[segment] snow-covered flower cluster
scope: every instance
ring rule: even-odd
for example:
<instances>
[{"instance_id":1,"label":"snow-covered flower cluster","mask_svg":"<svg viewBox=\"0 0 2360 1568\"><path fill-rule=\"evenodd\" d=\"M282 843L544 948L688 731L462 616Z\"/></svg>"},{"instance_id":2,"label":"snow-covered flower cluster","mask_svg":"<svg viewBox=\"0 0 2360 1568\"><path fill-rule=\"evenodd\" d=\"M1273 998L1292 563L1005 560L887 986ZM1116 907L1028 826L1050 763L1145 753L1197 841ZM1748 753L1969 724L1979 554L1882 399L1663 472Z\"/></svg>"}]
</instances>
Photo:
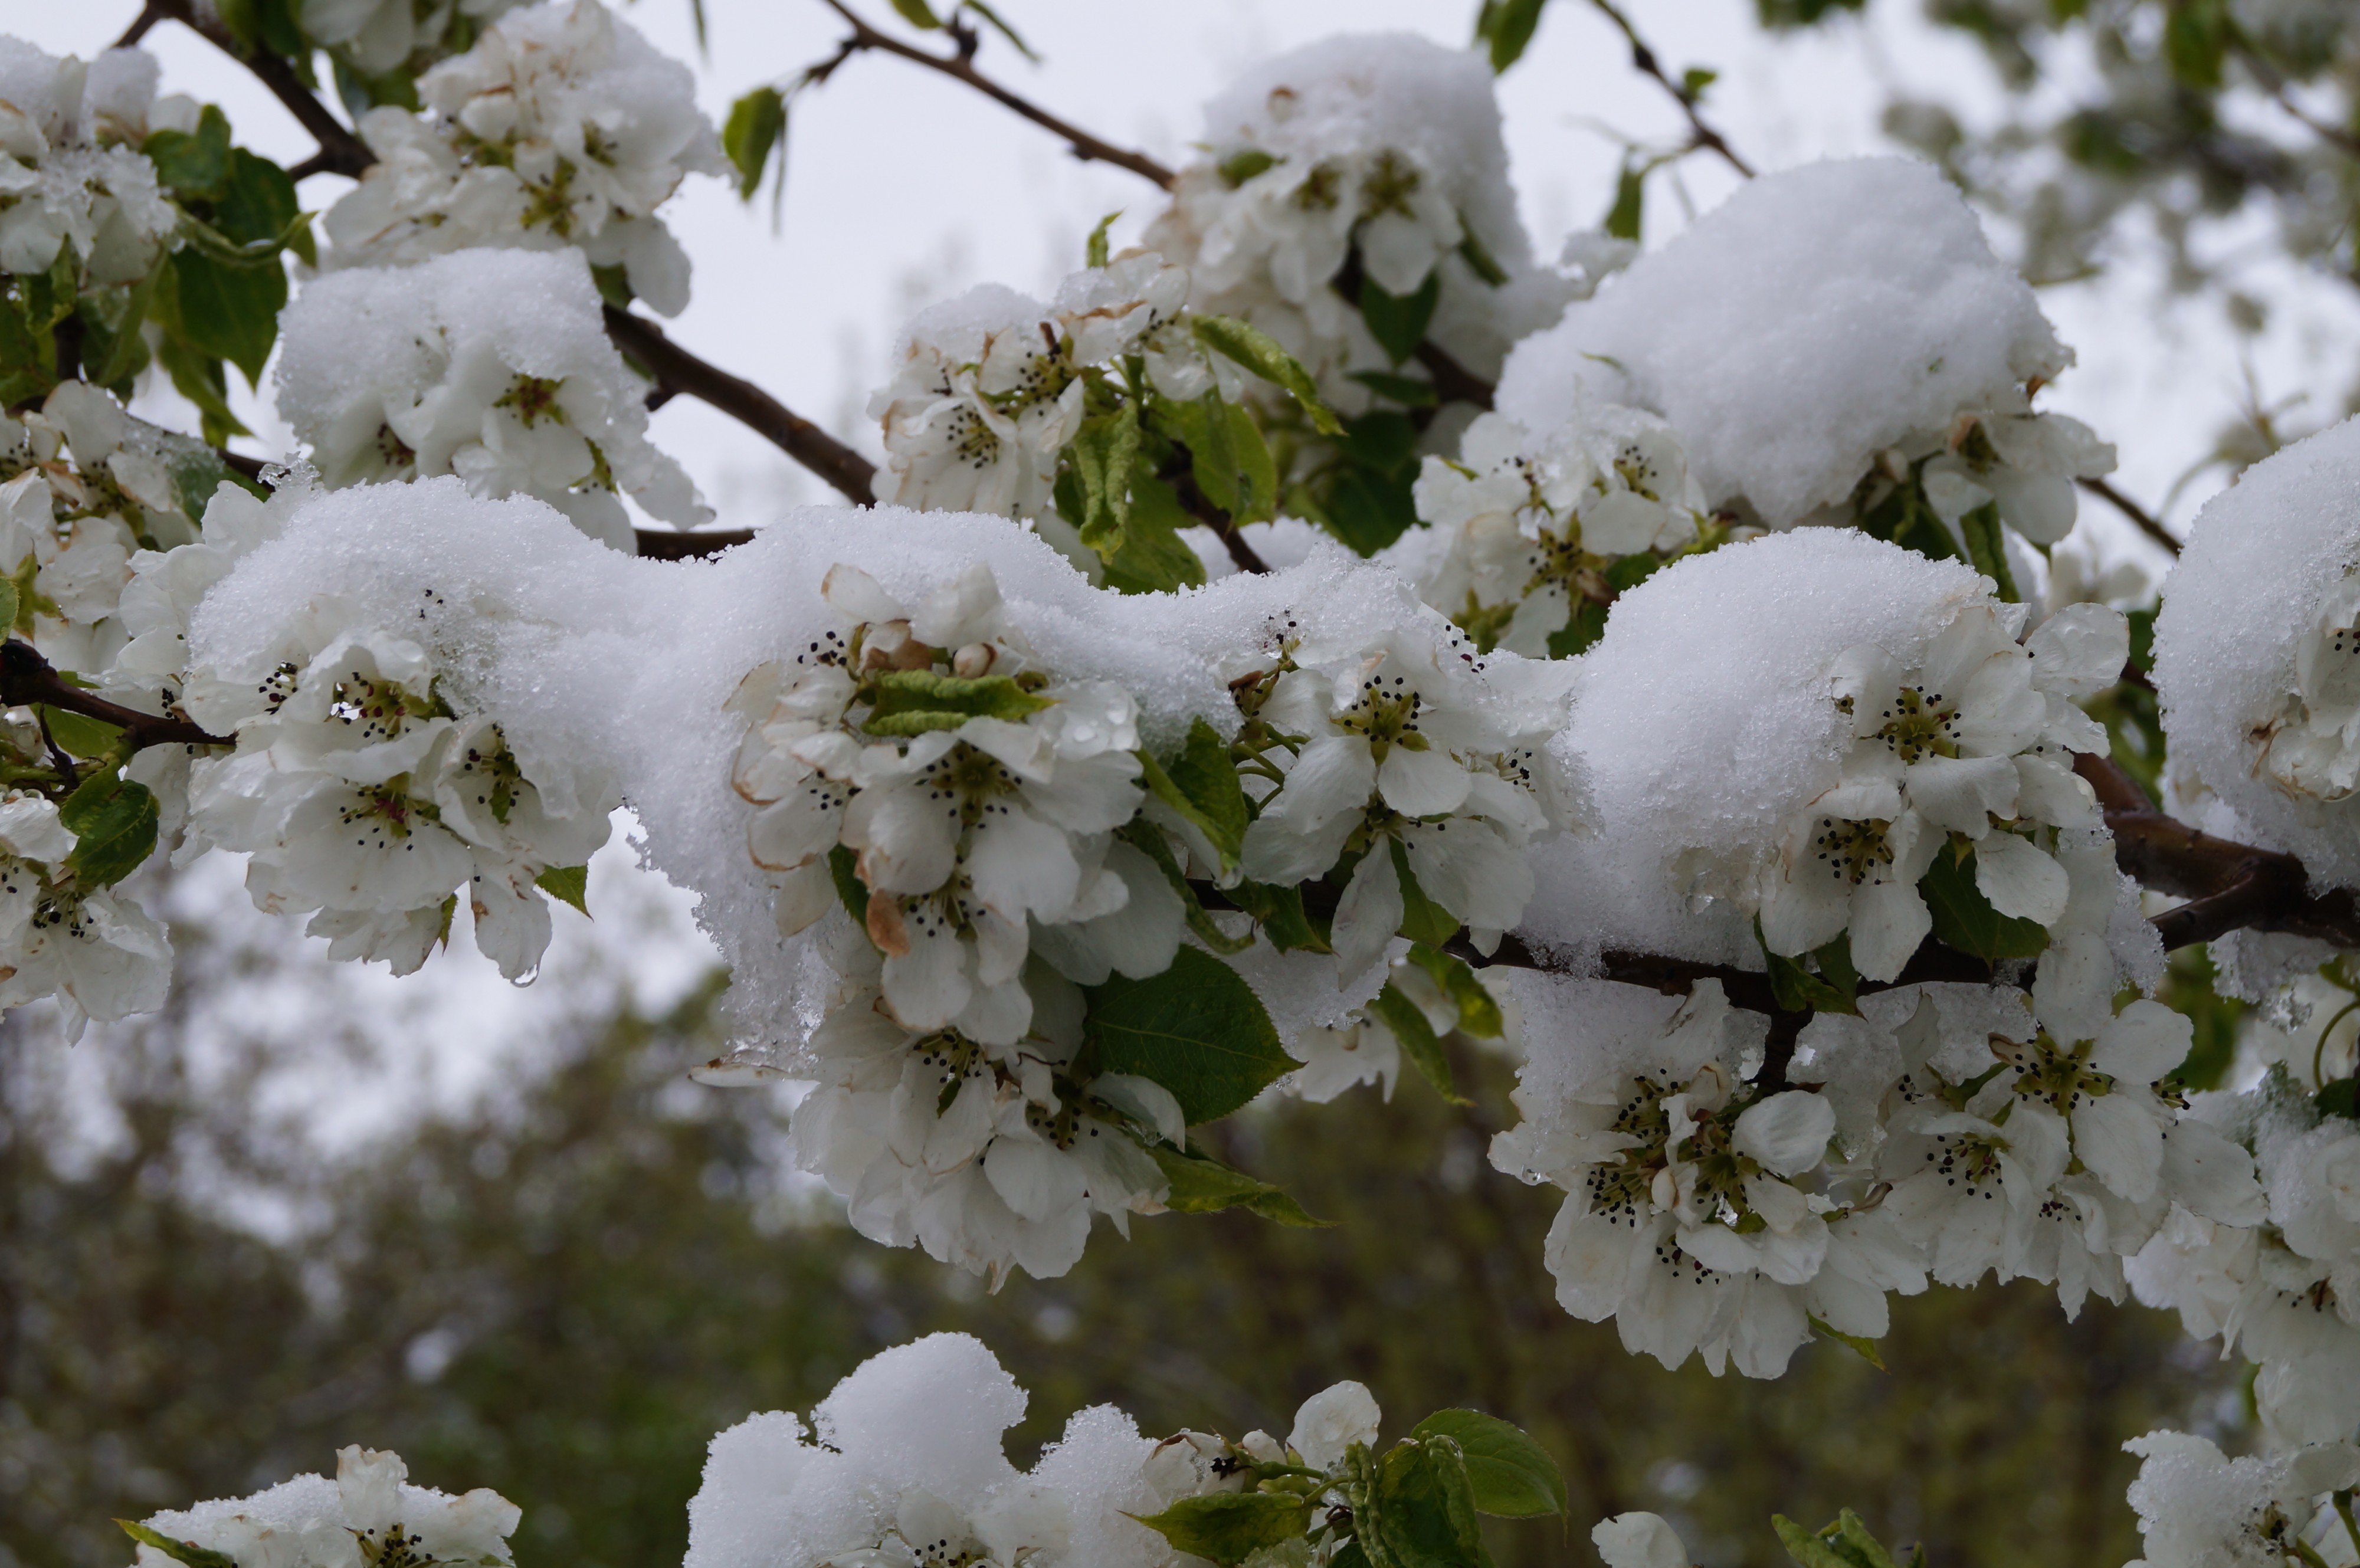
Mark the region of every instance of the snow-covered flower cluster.
<instances>
[{"instance_id":1,"label":"snow-covered flower cluster","mask_svg":"<svg viewBox=\"0 0 2360 1568\"><path fill-rule=\"evenodd\" d=\"M417 80L421 113L381 105L360 117L357 129L378 160L326 216L331 267L404 266L467 247L580 248L594 267L619 269L633 294L664 315L678 314L689 298L689 259L655 213L688 173L721 173L726 168L714 128L694 104L693 75L593 0L551 0L505 15L484 30L468 51L433 67Z\"/></svg>"},{"instance_id":2,"label":"snow-covered flower cluster","mask_svg":"<svg viewBox=\"0 0 2360 1568\"><path fill-rule=\"evenodd\" d=\"M1281 56L1242 75L1206 108L1205 160L1181 170L1173 207L1149 229L1146 244L1192 269L1196 310L1245 320L1268 333L1311 370L1325 398L1349 413L1370 407L1372 392L1354 373L1429 375L1407 349L1422 339L1476 376L1494 376L1509 346L1597 280L1593 272L1567 275L1535 266L1515 208L1491 73L1477 56L1404 33L1335 38ZM1421 321L1409 346L1383 344L1363 313L1370 285Z\"/></svg>"},{"instance_id":3,"label":"snow-covered flower cluster","mask_svg":"<svg viewBox=\"0 0 2360 1568\"><path fill-rule=\"evenodd\" d=\"M881 421L887 463L878 480L878 499L923 510L970 511L1054 523L1054 488L1064 452L1081 430L1093 382L1120 372L1123 357L1139 355L1151 386L1166 397L1189 402L1214 387L1214 367L1172 328L1188 299L1189 274L1151 254L1140 254L1068 276L1049 306L1000 286L986 285L921 312L904 328L894 380L873 393L868 412ZM1240 372L1223 369L1232 396Z\"/></svg>"},{"instance_id":4,"label":"snow-covered flower cluster","mask_svg":"<svg viewBox=\"0 0 2360 1568\"><path fill-rule=\"evenodd\" d=\"M89 1019L106 1021L157 1009L165 1003L171 975L171 953L166 931L132 899L90 879L71 863L78 836L62 823L58 804L30 789L12 788L0 794L0 953L5 953L7 973L0 977L0 1011L45 997L53 999L69 1040L78 1039ZM13 774L29 774L46 759L38 728L11 720L0 738L0 763Z\"/></svg>"},{"instance_id":5,"label":"snow-covered flower cluster","mask_svg":"<svg viewBox=\"0 0 2360 1568\"><path fill-rule=\"evenodd\" d=\"M1497 647L1535 658L1577 653L1598 637L1613 596L1659 562L1718 536L1675 432L1662 419L1637 410L1609 407L1583 409L1579 418L1537 437L1503 415L1482 414L1462 434L1459 459L1426 456L1415 492L1421 528L1406 533L1386 556L1418 581L1421 596L1467 632L1484 652Z\"/></svg>"},{"instance_id":6,"label":"snow-covered flower cluster","mask_svg":"<svg viewBox=\"0 0 2360 1568\"><path fill-rule=\"evenodd\" d=\"M2346 421L2255 465L2202 510L2165 591L2156 629L2155 678L2169 746L2169 782L2175 805L2210 831L2298 854L2320 886L2360 886L2360 512L2349 487L2360 457L2360 423Z\"/></svg>"},{"instance_id":7,"label":"snow-covered flower cluster","mask_svg":"<svg viewBox=\"0 0 2360 1568\"><path fill-rule=\"evenodd\" d=\"M91 62L52 56L15 37L0 37L0 273L33 277L48 273L65 256L72 288L126 284L146 277L176 232L180 214L158 189L156 169L137 149L151 129L194 129L198 107L185 97L156 97L158 69L153 59L136 49L110 49Z\"/></svg>"},{"instance_id":8,"label":"snow-covered flower cluster","mask_svg":"<svg viewBox=\"0 0 2360 1568\"><path fill-rule=\"evenodd\" d=\"M408 1483L408 1467L398 1454L353 1445L337 1450L337 1475L333 1481L312 1473L300 1475L247 1497L211 1501L151 1515L136 1530L136 1568L173 1568L199 1559L197 1552L219 1553L238 1568L393 1568L397 1564L448 1564L457 1568L502 1568L513 1561L508 1541L522 1517L519 1507L485 1487L456 1497Z\"/></svg>"},{"instance_id":9,"label":"snow-covered flower cluster","mask_svg":"<svg viewBox=\"0 0 2360 1568\"><path fill-rule=\"evenodd\" d=\"M1235 1441L1188 1430L1159 1442L1141 1435L1131 1416L1109 1405L1077 1411L1030 1471L1017 1471L1005 1455L1002 1434L1023 1416L1028 1398L980 1342L963 1334L938 1334L880 1353L842 1380L805 1423L789 1411L760 1412L713 1439L701 1487L691 1504L687 1568L1181 1568L1207 1558L1325 1564L1371 1534L1415 1541L1420 1526L1475 1558L1474 1513L1540 1514L1562 1508L1539 1479L1555 1469L1544 1452L1509 1424L1469 1410L1438 1411L1375 1463L1382 1411L1360 1383L1338 1382L1303 1402L1284 1440L1257 1430ZM1524 1485L1469 1480L1460 1439L1524 1468Z\"/></svg>"},{"instance_id":10,"label":"snow-covered flower cluster","mask_svg":"<svg viewBox=\"0 0 2360 1568\"><path fill-rule=\"evenodd\" d=\"M2072 363L2021 277L1993 253L1971 208L1933 167L1898 158L1824 161L1749 181L1716 209L1515 348L1500 379L1497 408L1539 431L1561 425L1584 401L1632 405L1663 415L1681 437L1708 505L1776 529L1815 521L1853 524L1935 554L1972 555L1987 571L2006 569L2000 542L1968 527L1987 507L2026 540L2043 547L2062 539L2075 518L2074 479L2109 472L2114 452L2070 417L2033 411L2031 396Z\"/></svg>"},{"instance_id":11,"label":"snow-covered flower cluster","mask_svg":"<svg viewBox=\"0 0 2360 1568\"><path fill-rule=\"evenodd\" d=\"M629 370L605 333L596 289L579 254L470 249L403 268L354 268L314 279L283 315L278 404L329 487L455 474L478 495L530 495L555 506L592 537L628 552L635 536L619 497L628 495L653 516L687 528L711 517L680 465L647 441L646 385Z\"/></svg>"},{"instance_id":12,"label":"snow-covered flower cluster","mask_svg":"<svg viewBox=\"0 0 2360 1568\"><path fill-rule=\"evenodd\" d=\"M379 77L418 65L421 57L441 50L454 38L467 38L476 27L524 4L527 0L438 0L424 5L415 0L301 0L296 16L306 37L330 50L364 77Z\"/></svg>"},{"instance_id":13,"label":"snow-covered flower cluster","mask_svg":"<svg viewBox=\"0 0 2360 1568\"><path fill-rule=\"evenodd\" d=\"M2145 1556L2131 1568L2281 1568L2289 1563L2348 1559L2346 1547L2355 1547L2325 1497L2360 1484L2360 1451L2344 1440L2304 1446L2267 1458L2228 1458L2204 1437L2157 1430L2123 1445L2143 1461L2127 1496L2140 1520Z\"/></svg>"},{"instance_id":14,"label":"snow-covered flower cluster","mask_svg":"<svg viewBox=\"0 0 2360 1568\"><path fill-rule=\"evenodd\" d=\"M190 832L197 841L248 855L247 887L258 909L311 915L309 933L329 939L332 956L385 960L408 975L445 938L460 897L472 907L476 945L512 979L533 972L551 935L545 878L579 870L606 837L617 796L590 757L527 767L493 713L469 700L449 649L465 647L468 619L493 612L455 561L453 594L426 583L404 604L364 592L295 593L271 601L268 574L239 576L246 593L204 596L189 617L186 712L213 735L235 737L235 750L194 760L188 783ZM329 529L417 496L416 506L465 512L470 503L454 479L324 495L302 507L300 519ZM494 503L475 502L469 522L496 528L507 520ZM202 593L203 561L169 586Z\"/></svg>"}]
</instances>

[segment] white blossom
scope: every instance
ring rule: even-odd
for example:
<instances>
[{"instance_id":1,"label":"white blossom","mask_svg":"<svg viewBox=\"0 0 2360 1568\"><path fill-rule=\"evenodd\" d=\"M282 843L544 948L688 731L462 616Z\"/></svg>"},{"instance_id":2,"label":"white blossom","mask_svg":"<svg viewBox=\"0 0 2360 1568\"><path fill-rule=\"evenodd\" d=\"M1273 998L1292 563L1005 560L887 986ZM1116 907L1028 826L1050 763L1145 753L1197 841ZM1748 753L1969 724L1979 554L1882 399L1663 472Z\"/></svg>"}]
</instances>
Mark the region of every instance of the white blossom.
<instances>
[{"instance_id":1,"label":"white blossom","mask_svg":"<svg viewBox=\"0 0 2360 1568\"><path fill-rule=\"evenodd\" d=\"M197 108L183 97L155 101L156 68L148 57L131 49L110 50L88 65L71 57L56 58L14 37L0 37L0 273L38 275L49 271L62 249L72 256L78 276L90 285L122 285L144 278L170 242L180 220L158 189L154 167L137 149L150 128L193 129Z\"/></svg>"},{"instance_id":2,"label":"white blossom","mask_svg":"<svg viewBox=\"0 0 2360 1568\"><path fill-rule=\"evenodd\" d=\"M164 1538L224 1554L240 1568L351 1568L363 1562L421 1562L495 1568L513 1561L508 1541L521 1519L519 1508L487 1488L475 1489L458 1497L408 1484L408 1468L398 1454L353 1446L339 1449L335 1480L306 1474L245 1498L213 1501L151 1515L144 1525ZM137 1568L172 1568L173 1557L144 1541L137 1550Z\"/></svg>"},{"instance_id":3,"label":"white blossom","mask_svg":"<svg viewBox=\"0 0 2360 1568\"><path fill-rule=\"evenodd\" d=\"M2277 1568L2292 1560L2299 1542L2308 1546L2312 1524L2341 1530L2332 1512L2320 1505L2322 1495L2360 1483L2360 1451L2344 1442L2311 1445L2273 1457L2228 1459L2207 1439L2176 1432L2155 1431L2123 1444L2143 1461L2128 1497L2139 1518L2145 1553L2142 1568Z\"/></svg>"}]
</instances>

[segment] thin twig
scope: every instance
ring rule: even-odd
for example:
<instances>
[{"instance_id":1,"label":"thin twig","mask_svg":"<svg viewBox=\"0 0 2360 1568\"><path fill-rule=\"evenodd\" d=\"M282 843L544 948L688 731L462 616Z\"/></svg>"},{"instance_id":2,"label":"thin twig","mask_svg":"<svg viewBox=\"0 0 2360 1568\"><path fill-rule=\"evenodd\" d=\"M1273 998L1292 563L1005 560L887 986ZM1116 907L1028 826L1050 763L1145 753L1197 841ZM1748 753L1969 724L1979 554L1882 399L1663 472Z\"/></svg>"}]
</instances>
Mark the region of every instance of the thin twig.
<instances>
[{"instance_id":1,"label":"thin twig","mask_svg":"<svg viewBox=\"0 0 2360 1568\"><path fill-rule=\"evenodd\" d=\"M964 50L952 58L936 55L904 43L872 27L839 0L823 0L855 30L837 60L854 50L872 49L890 54L961 82L1067 142L1077 159L1100 161L1129 169L1168 191L1177 179L1174 171L1142 153L1119 147L1042 109L977 71Z\"/></svg>"},{"instance_id":2,"label":"thin twig","mask_svg":"<svg viewBox=\"0 0 2360 1568\"><path fill-rule=\"evenodd\" d=\"M1178 471L1168 479L1183 509L1218 537L1233 562L1245 573L1266 573L1270 569L1249 542L1232 518L1203 495L1184 455Z\"/></svg>"},{"instance_id":3,"label":"thin twig","mask_svg":"<svg viewBox=\"0 0 2360 1568\"><path fill-rule=\"evenodd\" d=\"M1756 170L1732 149L1721 134L1703 119L1698 108L1698 94L1682 82L1675 82L1662 68L1655 56L1623 12L1611 0L1591 0L1592 5L1622 33L1631 49L1633 67L1658 82L1677 102L1688 124L1692 147L1713 151L1739 174L1751 179Z\"/></svg>"},{"instance_id":4,"label":"thin twig","mask_svg":"<svg viewBox=\"0 0 2360 1568\"><path fill-rule=\"evenodd\" d=\"M167 18L154 0L149 0L112 47L115 49L125 49L136 46L155 25Z\"/></svg>"},{"instance_id":5,"label":"thin twig","mask_svg":"<svg viewBox=\"0 0 2360 1568\"><path fill-rule=\"evenodd\" d=\"M2167 529L2160 521L2103 478L2086 477L2078 481L2081 486L2103 499L2152 539L2176 557L2181 550L2180 541Z\"/></svg>"},{"instance_id":6,"label":"thin twig","mask_svg":"<svg viewBox=\"0 0 2360 1568\"><path fill-rule=\"evenodd\" d=\"M738 419L858 504L870 503L875 465L810 421L795 414L757 386L709 365L670 340L652 321L609 305L603 310L607 329L617 347L645 368L660 388L692 396Z\"/></svg>"},{"instance_id":7,"label":"thin twig","mask_svg":"<svg viewBox=\"0 0 2360 1568\"><path fill-rule=\"evenodd\" d=\"M337 120L317 95L305 85L287 60L267 51L249 51L204 0L151 0L151 8L182 23L244 64L278 97L319 145L320 152L306 165L356 177L375 160L373 152L347 127Z\"/></svg>"},{"instance_id":8,"label":"thin twig","mask_svg":"<svg viewBox=\"0 0 2360 1568\"><path fill-rule=\"evenodd\" d=\"M2278 67L2240 38L2235 46L2239 55L2263 88L2283 112L2311 132L2349 157L2360 158L2360 138L2344 129L2322 121L2293 100L2289 82Z\"/></svg>"},{"instance_id":9,"label":"thin twig","mask_svg":"<svg viewBox=\"0 0 2360 1568\"><path fill-rule=\"evenodd\" d=\"M68 683L35 648L12 637L0 646L0 704L11 707L39 704L96 719L121 728L130 750L155 745L232 746L235 739L214 735L186 719L148 714L107 701Z\"/></svg>"}]
</instances>

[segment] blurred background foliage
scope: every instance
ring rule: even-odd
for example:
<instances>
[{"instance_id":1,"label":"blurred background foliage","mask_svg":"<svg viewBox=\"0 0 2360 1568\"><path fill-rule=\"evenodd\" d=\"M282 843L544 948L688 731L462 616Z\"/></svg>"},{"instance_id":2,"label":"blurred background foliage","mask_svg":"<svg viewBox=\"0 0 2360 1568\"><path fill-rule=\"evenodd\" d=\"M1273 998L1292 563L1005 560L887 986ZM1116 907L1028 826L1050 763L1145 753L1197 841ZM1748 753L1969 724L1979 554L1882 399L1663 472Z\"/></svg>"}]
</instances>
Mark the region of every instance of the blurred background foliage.
<instances>
[{"instance_id":1,"label":"blurred background foliage","mask_svg":"<svg viewBox=\"0 0 2360 1568\"><path fill-rule=\"evenodd\" d=\"M1466 1054L1477 1106L1456 1112L1413 1081L1385 1105L1371 1087L1325 1108L1285 1100L1243 1118L1229 1154L1292 1190L1335 1227L1288 1231L1236 1214L1140 1221L1129 1245L1103 1236L1069 1278L984 1292L971 1278L852 1236L833 1202L781 1179L782 1101L693 1085L684 1069L716 1051L710 985L668 1015L588 1020L477 1112L421 1121L332 1164L319 1160L269 1090L272 1052L253 1040L208 1041L207 1091L192 1094L185 1021L235 968L229 955L185 926L176 1007L70 1063L102 1079L111 1131L90 1138L91 1096L67 1094L55 1037L14 1017L0 1028L0 1563L48 1568L127 1563L110 1518L251 1489L333 1462L343 1443L398 1448L425 1485L495 1487L525 1506L519 1564L626 1568L678 1563L706 1439L754 1410L807 1409L868 1354L937 1328L978 1333L1033 1393L1011 1454L1024 1464L1078 1406L1113 1400L1152 1431L1284 1429L1300 1399L1341 1377L1370 1383L1398 1432L1435 1407L1474 1404L1529 1427L1561 1461L1575 1497L1572 1523L1491 1521L1500 1568L1592 1561L1587 1524L1627 1507L1665 1511L1710 1564L1783 1562L1765 1521L1774 1510L1814 1520L1852 1505L1887 1539L1926 1539L1937 1564L2110 1564L2136 1554L2122 1439L2167 1422L2213 1431L2240 1420L2235 1376L2151 1311L2094 1302L2070 1325L2038 1288L1939 1292L1900 1302L1882 1373L1841 1345L1813 1345L1775 1384L1663 1370L1555 1306L1539 1252L1557 1200L1490 1171L1482 1151L1508 1110L1506 1064Z\"/></svg>"}]
</instances>

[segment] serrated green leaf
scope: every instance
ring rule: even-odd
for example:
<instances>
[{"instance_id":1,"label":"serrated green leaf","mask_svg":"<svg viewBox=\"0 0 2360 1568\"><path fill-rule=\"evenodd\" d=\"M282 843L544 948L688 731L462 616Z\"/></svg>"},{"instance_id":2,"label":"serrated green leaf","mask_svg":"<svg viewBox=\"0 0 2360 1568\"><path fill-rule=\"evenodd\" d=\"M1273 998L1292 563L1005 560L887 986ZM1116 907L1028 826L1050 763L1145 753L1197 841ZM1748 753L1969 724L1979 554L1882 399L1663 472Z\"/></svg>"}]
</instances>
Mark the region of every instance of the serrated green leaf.
<instances>
[{"instance_id":1,"label":"serrated green leaf","mask_svg":"<svg viewBox=\"0 0 2360 1568\"><path fill-rule=\"evenodd\" d=\"M783 94L775 87L765 85L743 95L732 103L722 132L723 148L738 176L737 184L741 200L750 201L759 187L770 158L787 130L787 105Z\"/></svg>"},{"instance_id":2,"label":"serrated green leaf","mask_svg":"<svg viewBox=\"0 0 2360 1568\"><path fill-rule=\"evenodd\" d=\"M1440 298L1441 274L1437 267L1412 294L1396 296L1388 292L1371 279L1362 279L1357 306L1371 334L1396 366L1412 358L1425 337Z\"/></svg>"},{"instance_id":3,"label":"serrated green leaf","mask_svg":"<svg viewBox=\"0 0 2360 1568\"><path fill-rule=\"evenodd\" d=\"M1407 957L1432 979L1439 989L1459 1007L1459 1029L1471 1037L1489 1039L1501 1037L1505 1022L1496 999L1483 985L1472 967L1461 959L1422 943L1413 945Z\"/></svg>"},{"instance_id":4,"label":"serrated green leaf","mask_svg":"<svg viewBox=\"0 0 2360 1568\"><path fill-rule=\"evenodd\" d=\"M1479 17L1476 41L1488 46L1488 58L1494 73L1502 73L1523 57L1537 27L1546 0L1487 0Z\"/></svg>"},{"instance_id":5,"label":"serrated green leaf","mask_svg":"<svg viewBox=\"0 0 2360 1568\"><path fill-rule=\"evenodd\" d=\"M237 1568L236 1561L229 1554L189 1541L168 1537L142 1523L118 1519L114 1521L136 1541L161 1552L190 1568Z\"/></svg>"},{"instance_id":6,"label":"serrated green leaf","mask_svg":"<svg viewBox=\"0 0 2360 1568\"><path fill-rule=\"evenodd\" d=\"M1986 961L2037 957L2049 944L2048 931L2035 920L2000 916L1974 883L1974 855L1955 856L1948 847L1939 852L1920 886L1931 917L1933 936L1946 945Z\"/></svg>"},{"instance_id":7,"label":"serrated green leaf","mask_svg":"<svg viewBox=\"0 0 2360 1568\"><path fill-rule=\"evenodd\" d=\"M1397 1568L1482 1568L1482 1547L1466 1465L1458 1445L1447 1435L1397 1444L1380 1460L1372 1496L1376 1541Z\"/></svg>"},{"instance_id":8,"label":"serrated green leaf","mask_svg":"<svg viewBox=\"0 0 2360 1568\"><path fill-rule=\"evenodd\" d=\"M1472 1104L1458 1093L1446 1051L1421 1008L1390 981L1367 1006L1367 1014L1393 1035L1403 1053L1447 1103L1459 1106Z\"/></svg>"},{"instance_id":9,"label":"serrated green leaf","mask_svg":"<svg viewBox=\"0 0 2360 1568\"><path fill-rule=\"evenodd\" d=\"M1011 676L965 678L922 670L880 671L869 677L863 694L873 705L862 728L871 735L904 736L956 727L977 716L1016 721L1053 705L1052 701L1023 690Z\"/></svg>"},{"instance_id":10,"label":"serrated green leaf","mask_svg":"<svg viewBox=\"0 0 2360 1568\"><path fill-rule=\"evenodd\" d=\"M586 906L587 866L547 868L535 877L533 884L543 891L587 917L591 914Z\"/></svg>"},{"instance_id":11,"label":"serrated green leaf","mask_svg":"<svg viewBox=\"0 0 2360 1568\"><path fill-rule=\"evenodd\" d=\"M1191 318L1192 330L1200 343L1285 390L1295 398L1318 431L1332 436L1340 434L1343 428L1333 412L1321 400L1313 379L1304 366L1276 341L1243 321L1217 315L1201 315Z\"/></svg>"},{"instance_id":12,"label":"serrated green leaf","mask_svg":"<svg viewBox=\"0 0 2360 1568\"><path fill-rule=\"evenodd\" d=\"M1308 1499L1287 1493L1236 1492L1184 1497L1155 1516L1130 1516L1164 1537L1177 1550L1231 1568L1257 1551L1305 1534L1310 1518Z\"/></svg>"},{"instance_id":13,"label":"serrated green leaf","mask_svg":"<svg viewBox=\"0 0 2360 1568\"><path fill-rule=\"evenodd\" d=\"M1839 1331L1815 1315L1806 1317L1808 1326L1825 1337L1850 1348L1879 1371L1887 1370L1875 1340L1865 1336L1851 1334Z\"/></svg>"},{"instance_id":14,"label":"serrated green leaf","mask_svg":"<svg viewBox=\"0 0 2360 1568\"><path fill-rule=\"evenodd\" d=\"M103 769L84 780L60 806L60 820L78 839L65 864L84 889L111 886L132 873L151 855L157 845L159 812L157 799L143 784L123 779L111 769Z\"/></svg>"},{"instance_id":15,"label":"serrated green leaf","mask_svg":"<svg viewBox=\"0 0 2360 1568\"><path fill-rule=\"evenodd\" d=\"M1328 1228L1333 1223L1312 1216L1281 1189L1192 1150L1185 1152L1159 1142L1145 1150L1156 1161L1168 1185L1164 1204L1175 1213L1209 1213L1237 1207L1289 1228Z\"/></svg>"},{"instance_id":16,"label":"serrated green leaf","mask_svg":"<svg viewBox=\"0 0 2360 1568\"><path fill-rule=\"evenodd\" d=\"M1182 747L1166 766L1143 750L1140 754L1146 788L1201 832L1219 857L1224 872L1235 866L1249 820L1248 803L1228 744L1204 718L1194 719Z\"/></svg>"},{"instance_id":17,"label":"serrated green leaf","mask_svg":"<svg viewBox=\"0 0 2360 1568\"><path fill-rule=\"evenodd\" d=\"M1455 1442L1463 1458L1475 1509L1497 1517L1520 1518L1565 1513L1568 1506L1566 1482L1549 1454L1522 1430L1501 1419L1470 1410L1452 1409L1434 1412L1414 1429L1414 1437L1446 1436Z\"/></svg>"},{"instance_id":18,"label":"serrated green leaf","mask_svg":"<svg viewBox=\"0 0 2360 1568\"><path fill-rule=\"evenodd\" d=\"M1169 969L1142 981L1113 974L1101 986L1086 988L1085 1051L1091 1073L1121 1073L1149 1078L1172 1093L1190 1126L1218 1119L1250 1102L1273 1082L1301 1064L1286 1055L1262 1003L1242 977L1217 957L1196 948L1181 947Z\"/></svg>"}]
</instances>

